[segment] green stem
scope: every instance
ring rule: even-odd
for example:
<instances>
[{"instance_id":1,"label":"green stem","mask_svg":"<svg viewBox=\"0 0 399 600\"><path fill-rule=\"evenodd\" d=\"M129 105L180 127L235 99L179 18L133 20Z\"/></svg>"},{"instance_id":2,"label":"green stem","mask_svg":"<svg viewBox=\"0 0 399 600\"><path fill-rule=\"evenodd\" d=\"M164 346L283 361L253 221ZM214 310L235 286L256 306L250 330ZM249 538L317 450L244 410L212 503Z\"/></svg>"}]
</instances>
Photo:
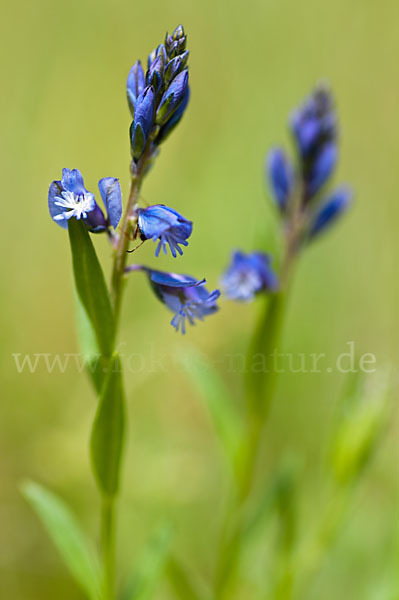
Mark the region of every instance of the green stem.
<instances>
[{"instance_id":1,"label":"green stem","mask_svg":"<svg viewBox=\"0 0 399 600\"><path fill-rule=\"evenodd\" d=\"M279 372L276 363L278 356L277 352L286 310L288 285L290 280L295 256L294 246L289 242L281 270L281 289L269 299L265 298L260 317L248 350L246 365L246 383L248 414L246 442L246 451L240 478L224 524L219 555L219 561L216 579L216 599L231 598L233 592L232 588L238 568L245 522L245 508L253 486L263 433L269 412Z\"/></svg>"},{"instance_id":2,"label":"green stem","mask_svg":"<svg viewBox=\"0 0 399 600\"><path fill-rule=\"evenodd\" d=\"M131 186L127 204L121 223L119 237L114 257L111 285L111 291L114 311L115 337L116 341L125 279L125 270L127 259L127 252L131 233L133 229L135 217L135 207L138 201L142 183L147 167L150 149L150 142L148 142L147 147L136 168L131 181ZM101 532L104 578L104 600L115 600L115 499L104 496L102 500L101 523Z\"/></svg>"},{"instance_id":3,"label":"green stem","mask_svg":"<svg viewBox=\"0 0 399 600\"><path fill-rule=\"evenodd\" d=\"M127 259L127 253L132 227L134 206L137 204L142 183L142 176L140 172L132 178L130 191L127 206L122 221L118 243L115 254L111 281L112 297L114 309L115 323L115 330L117 331L120 313L121 304L124 287L125 270Z\"/></svg>"},{"instance_id":4,"label":"green stem","mask_svg":"<svg viewBox=\"0 0 399 600\"><path fill-rule=\"evenodd\" d=\"M101 532L102 548L103 564L104 586L104 600L115 600L115 506L114 499L104 496L102 501L101 524Z\"/></svg>"}]
</instances>

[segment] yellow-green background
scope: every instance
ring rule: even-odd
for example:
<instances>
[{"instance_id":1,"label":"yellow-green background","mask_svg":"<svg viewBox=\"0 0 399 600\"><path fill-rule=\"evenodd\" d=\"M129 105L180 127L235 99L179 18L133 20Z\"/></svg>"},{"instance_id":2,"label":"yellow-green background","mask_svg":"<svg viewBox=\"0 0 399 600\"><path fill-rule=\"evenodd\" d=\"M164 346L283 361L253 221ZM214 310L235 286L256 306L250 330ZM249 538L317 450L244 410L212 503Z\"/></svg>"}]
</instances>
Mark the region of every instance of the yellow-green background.
<instances>
[{"instance_id":1,"label":"yellow-green background","mask_svg":"<svg viewBox=\"0 0 399 600\"><path fill-rule=\"evenodd\" d=\"M233 247L249 249L263 236L263 249L276 248L276 222L263 181L264 154L272 144L281 142L288 148L287 116L320 78L329 80L336 96L341 128L340 161L336 179L350 182L355 191L355 206L337 227L307 251L300 265L285 330L284 349L293 352L326 352L331 358L346 350L347 341L354 341L357 353L374 352L378 367L397 358L397 270L399 118L397 57L399 52L398 7L395 1L348 0L290 2L286 0L141 2L88 0L3 2L1 29L2 56L1 131L1 335L0 492L0 597L21 600L81 598L38 522L17 491L25 477L40 481L68 499L91 534L97 536L98 498L89 468L87 441L96 401L85 377L72 368L49 375L43 365L34 373L18 374L12 353L77 353L69 248L66 233L52 223L47 212L48 183L60 176L62 167L81 169L88 189L95 191L99 177L118 176L126 199L129 180L129 116L125 98L125 80L130 66L160 42L166 30L182 21L189 35L192 97L186 116L163 148L142 192L145 202L169 204L194 221L194 232L183 258L155 260L150 242L134 257L150 264L207 278L214 287ZM176 547L203 576L211 576L220 514L226 485L218 447L201 402L179 370L154 368L126 375L130 427L121 502L119 558L127 569L162 514L172 515L177 525ZM384 593L399 510L394 497L398 487L397 412L394 412L378 453L356 493L345 530L311 590L309 599L394 600ZM333 373L282 376L269 428L269 453L265 473L289 450L304 458L300 517L309 522L324 502L322 483L325 464L325 442L343 376ZM227 353L244 351L257 307L221 302L222 310L182 338L169 326L170 314L153 296L141 274L131 277L125 299L120 339L122 353L143 355L148 364L151 353L174 356L188 344L197 346L223 368ZM110 253L104 236L94 240L108 270ZM168 587L163 583L157 597L169 599ZM226 375L237 390L237 374Z\"/></svg>"}]
</instances>

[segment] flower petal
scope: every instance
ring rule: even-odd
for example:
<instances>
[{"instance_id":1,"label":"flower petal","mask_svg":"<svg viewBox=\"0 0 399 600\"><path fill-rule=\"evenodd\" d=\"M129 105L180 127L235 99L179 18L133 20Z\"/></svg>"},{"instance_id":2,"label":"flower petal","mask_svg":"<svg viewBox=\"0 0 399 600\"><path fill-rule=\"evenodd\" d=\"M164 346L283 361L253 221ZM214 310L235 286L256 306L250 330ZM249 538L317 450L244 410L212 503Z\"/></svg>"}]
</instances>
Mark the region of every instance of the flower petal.
<instances>
[{"instance_id":1,"label":"flower petal","mask_svg":"<svg viewBox=\"0 0 399 600\"><path fill-rule=\"evenodd\" d=\"M66 209L62 207L55 204L55 198L60 196L63 190L63 187L61 181L53 181L50 186L48 196L48 206L50 215L55 222L66 230L68 228L68 224L67 220L62 216Z\"/></svg>"},{"instance_id":2,"label":"flower petal","mask_svg":"<svg viewBox=\"0 0 399 600\"><path fill-rule=\"evenodd\" d=\"M83 178L82 175L78 169L71 169L64 168L62 174L63 172L61 183L64 189L73 193L79 195L86 193L87 191L84 186Z\"/></svg>"},{"instance_id":3,"label":"flower petal","mask_svg":"<svg viewBox=\"0 0 399 600\"><path fill-rule=\"evenodd\" d=\"M118 225L122 214L122 196L119 181L117 178L107 177L101 179L98 184L102 198L104 202L109 220L115 230Z\"/></svg>"}]
</instances>

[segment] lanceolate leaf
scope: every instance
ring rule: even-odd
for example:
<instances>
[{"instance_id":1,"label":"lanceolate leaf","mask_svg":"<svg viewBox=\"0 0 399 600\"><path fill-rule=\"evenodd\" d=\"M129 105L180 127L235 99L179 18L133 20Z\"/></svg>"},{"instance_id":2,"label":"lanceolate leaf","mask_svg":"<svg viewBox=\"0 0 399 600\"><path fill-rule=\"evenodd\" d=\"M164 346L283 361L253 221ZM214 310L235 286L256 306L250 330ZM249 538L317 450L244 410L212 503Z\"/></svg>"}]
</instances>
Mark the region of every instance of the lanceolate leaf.
<instances>
[{"instance_id":1,"label":"lanceolate leaf","mask_svg":"<svg viewBox=\"0 0 399 600\"><path fill-rule=\"evenodd\" d=\"M200 394L209 412L215 431L230 462L235 472L239 471L241 464L242 452L243 432L240 419L229 392L221 376L205 357L192 350L185 349L185 353L181 358L182 365Z\"/></svg>"},{"instance_id":2,"label":"lanceolate leaf","mask_svg":"<svg viewBox=\"0 0 399 600\"><path fill-rule=\"evenodd\" d=\"M96 333L78 294L76 292L76 306L77 326L79 342L79 346L81 353L81 359L89 374L98 396L100 394L104 380L105 374L108 370L110 358L101 354L100 349L98 345Z\"/></svg>"},{"instance_id":3,"label":"lanceolate leaf","mask_svg":"<svg viewBox=\"0 0 399 600\"><path fill-rule=\"evenodd\" d=\"M70 219L68 223L68 229L72 253L73 267L76 289L81 302L91 323L96 336L99 349L104 356L111 356L113 350L114 334L114 318L110 299L104 276L93 245L86 227L82 220Z\"/></svg>"},{"instance_id":4,"label":"lanceolate leaf","mask_svg":"<svg viewBox=\"0 0 399 600\"><path fill-rule=\"evenodd\" d=\"M119 475L123 446L125 423L124 393L123 388L121 362L116 352L111 359L102 390L97 411L93 425L91 440L91 455L93 468L99 487L104 495L112 497L117 493L119 481Z\"/></svg>"},{"instance_id":5,"label":"lanceolate leaf","mask_svg":"<svg viewBox=\"0 0 399 600\"><path fill-rule=\"evenodd\" d=\"M170 523L163 523L150 539L139 558L138 562L122 596L122 600L150 600L153 596L163 574L169 555L173 531Z\"/></svg>"},{"instance_id":6,"label":"lanceolate leaf","mask_svg":"<svg viewBox=\"0 0 399 600\"><path fill-rule=\"evenodd\" d=\"M100 569L94 552L90 547L75 517L65 503L55 495L36 483L29 481L22 486L22 493L30 503L44 525L49 535L58 549L65 563L78 584L91 600L100 600Z\"/></svg>"}]
</instances>

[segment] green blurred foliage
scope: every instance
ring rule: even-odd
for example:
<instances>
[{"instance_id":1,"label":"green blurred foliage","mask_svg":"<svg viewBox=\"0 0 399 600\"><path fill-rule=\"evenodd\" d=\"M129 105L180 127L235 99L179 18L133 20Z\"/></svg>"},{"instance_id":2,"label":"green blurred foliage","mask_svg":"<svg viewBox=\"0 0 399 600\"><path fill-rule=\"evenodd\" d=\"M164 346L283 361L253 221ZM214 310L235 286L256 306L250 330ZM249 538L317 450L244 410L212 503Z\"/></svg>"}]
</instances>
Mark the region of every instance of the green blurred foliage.
<instances>
[{"instance_id":1,"label":"green blurred foliage","mask_svg":"<svg viewBox=\"0 0 399 600\"><path fill-rule=\"evenodd\" d=\"M1 491L0 496L0 596L20 600L82 598L30 509L18 493L18 485L27 475L67 498L92 535L97 536L99 504L89 465L88 438L96 404L87 378L72 366L49 374L43 362L33 373L18 373L12 353L77 353L71 266L67 236L49 220L46 198L49 183L60 175L62 166L81 169L88 189L95 191L99 177L118 176L126 198L129 178L129 113L125 97L125 81L129 67L140 56L143 60L166 32L182 21L189 35L192 99L182 123L164 146L143 190L144 201L171 205L195 222L194 233L183 259L162 258L157 265L206 278L214 287L233 247L260 247L278 253L276 218L263 183L263 158L270 145L281 142L288 148L287 115L319 79L329 80L336 95L342 134L337 179L352 183L356 194L355 206L337 227L307 251L297 274L284 336L284 351L296 353L326 353L331 363L354 340L356 355L375 353L378 368L399 358L395 341L398 337L397 237L398 225L397 157L399 153L398 81L395 59L399 51L398 4L392 0L316 1L265 0L217 2L97 0L14 2L3 0L1 30L3 70L1 162L3 169L2 204L6 220L2 227L1 334L2 398L0 418ZM119 351L129 357L126 380L130 429L122 490L119 547L119 562L128 572L156 523L166 515L175 521L177 550L206 580L214 569L213 549L227 488L227 476L207 415L177 362L186 341L169 326L170 316L153 296L142 274L133 274L126 293ZM392 599L391 581L398 488L398 414L395 410L377 454L357 490L348 524L307 598ZM303 463L300 515L305 525L324 501L321 483L326 465L326 443L343 377L335 368L331 373L287 373L281 377L268 431L268 452L263 465L266 474L289 452L300 456ZM240 373L231 368L229 354L244 352L257 307L222 302L223 311L188 332L188 337L225 374L240 406ZM265 552L253 558L251 576L262 570L271 554L265 537ZM104 236L94 239L102 259L109 268L111 253ZM140 261L155 264L151 242L140 249ZM166 584L158 590L158 598L167 600L172 596Z\"/></svg>"}]
</instances>

